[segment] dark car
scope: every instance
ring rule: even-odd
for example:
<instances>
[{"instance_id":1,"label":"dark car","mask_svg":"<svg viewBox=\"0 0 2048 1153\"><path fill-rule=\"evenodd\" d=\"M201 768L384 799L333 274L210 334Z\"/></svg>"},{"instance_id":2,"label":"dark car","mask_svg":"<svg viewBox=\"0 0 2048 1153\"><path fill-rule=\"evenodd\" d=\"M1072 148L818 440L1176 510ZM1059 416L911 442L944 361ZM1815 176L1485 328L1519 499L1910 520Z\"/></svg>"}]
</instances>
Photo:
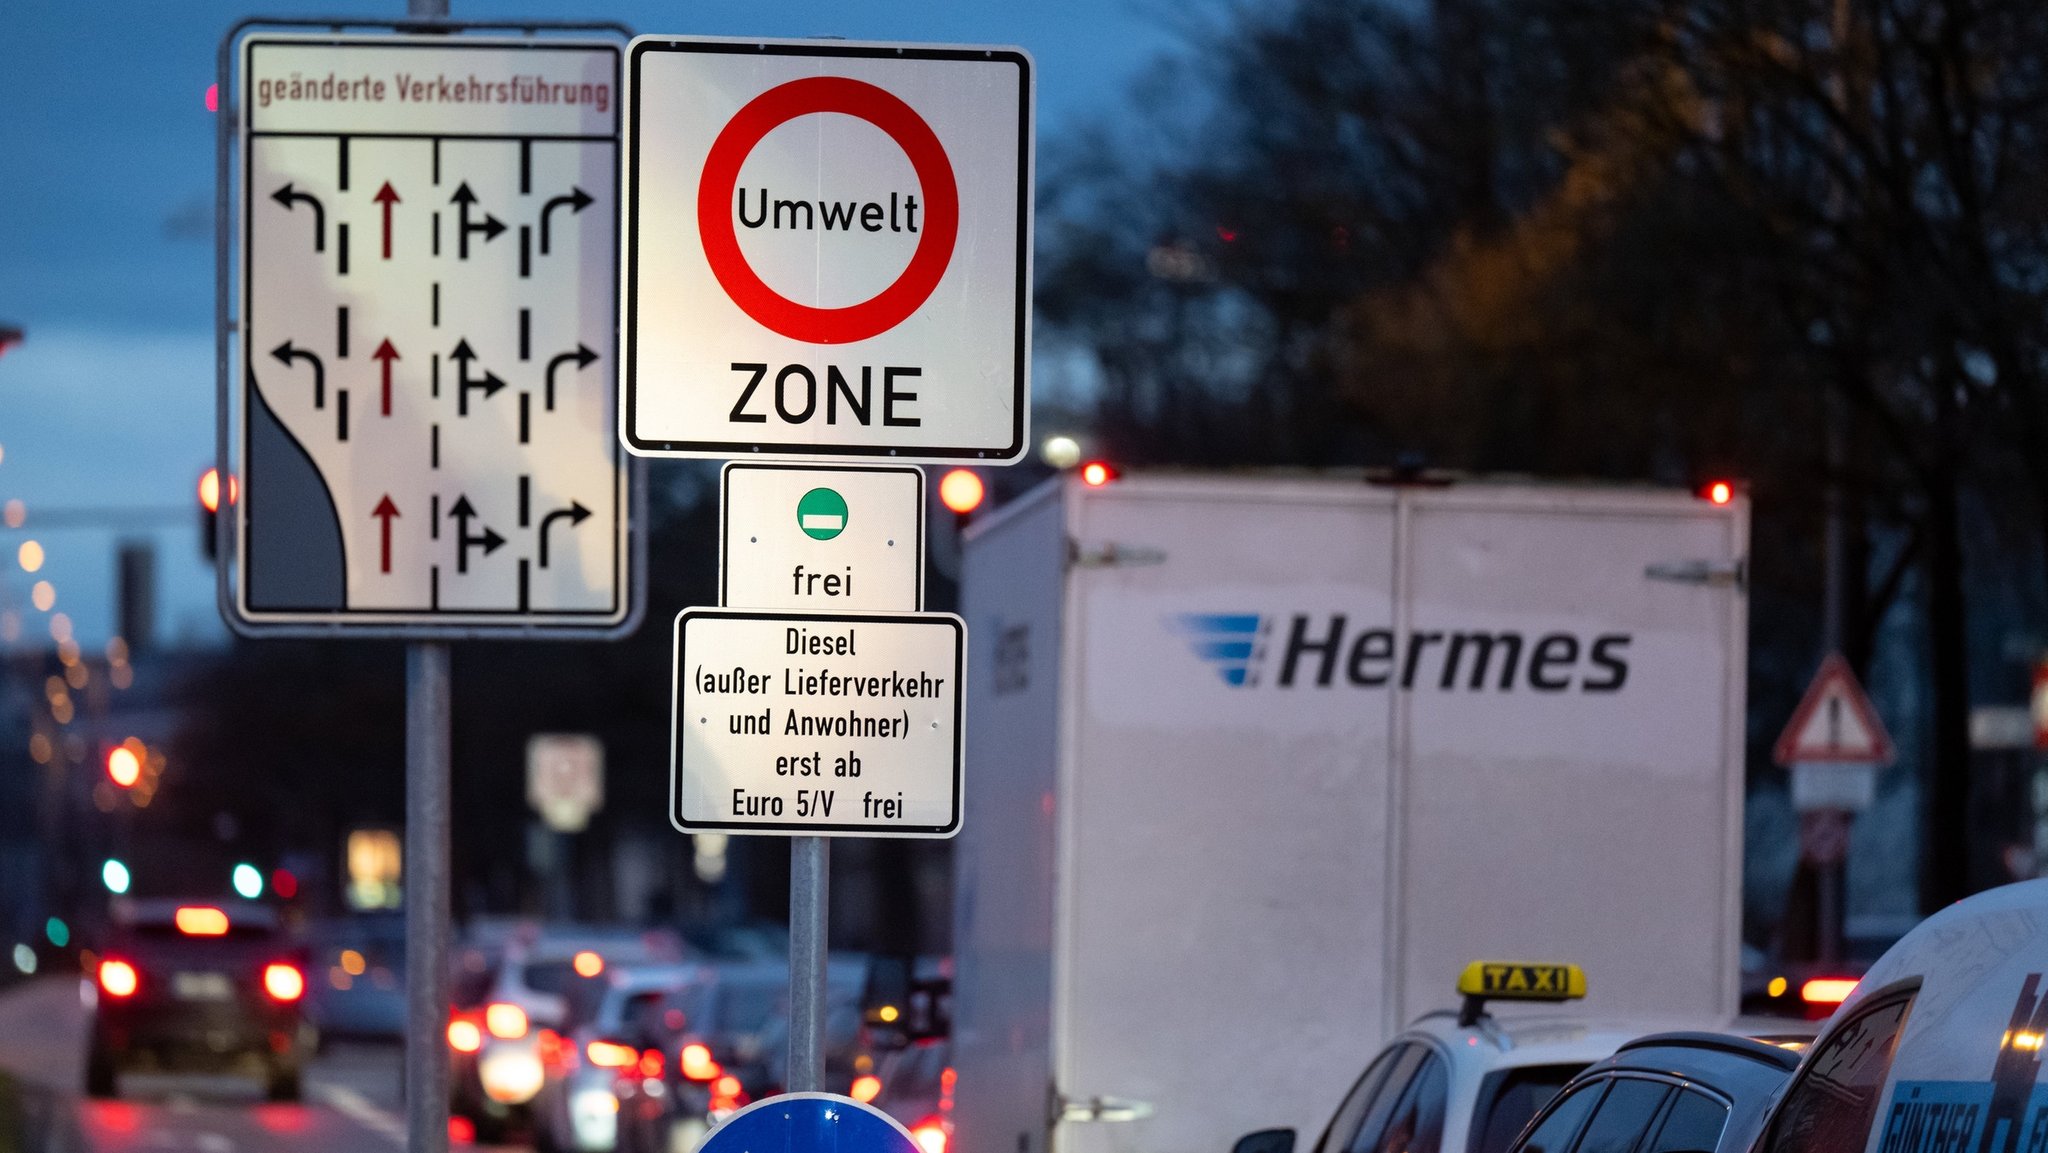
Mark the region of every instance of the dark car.
<instances>
[{"instance_id":1,"label":"dark car","mask_svg":"<svg viewBox=\"0 0 2048 1153\"><path fill-rule=\"evenodd\" d=\"M89 1097L116 1097L118 1075L129 1070L233 1072L252 1071L262 1079L271 1100L298 1100L301 1090L301 1069L313 1037L302 1012L305 958L282 931L274 911L262 906L233 902L137 901L116 909L115 926L98 963L85 1085Z\"/></svg>"},{"instance_id":2,"label":"dark car","mask_svg":"<svg viewBox=\"0 0 2048 1153\"><path fill-rule=\"evenodd\" d=\"M1690 1032L1649 1035L1632 1041L1578 1075L1545 1107L1513 1147L1513 1153L1706 1153L1746 1149L1759 1130L1772 1097L1782 1087L1798 1064L1797 1039L1778 1044L1746 1037Z\"/></svg>"}]
</instances>

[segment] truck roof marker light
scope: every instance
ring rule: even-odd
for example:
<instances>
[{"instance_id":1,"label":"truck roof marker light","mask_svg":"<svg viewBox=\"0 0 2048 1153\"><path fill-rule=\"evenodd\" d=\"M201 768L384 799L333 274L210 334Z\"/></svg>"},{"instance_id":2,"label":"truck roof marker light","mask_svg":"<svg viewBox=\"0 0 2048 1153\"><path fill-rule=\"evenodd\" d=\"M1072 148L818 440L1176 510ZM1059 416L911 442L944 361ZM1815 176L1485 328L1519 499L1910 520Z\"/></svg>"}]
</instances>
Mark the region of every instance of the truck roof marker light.
<instances>
[{"instance_id":1,"label":"truck roof marker light","mask_svg":"<svg viewBox=\"0 0 2048 1153\"><path fill-rule=\"evenodd\" d=\"M1800 990L1801 999L1808 1004L1840 1004L1853 992L1859 982L1855 979L1845 978L1815 978L1805 982Z\"/></svg>"},{"instance_id":2,"label":"truck roof marker light","mask_svg":"<svg viewBox=\"0 0 2048 1153\"><path fill-rule=\"evenodd\" d=\"M1122 472L1105 461L1089 461L1080 468L1080 475L1083 483L1090 487L1101 487L1120 477Z\"/></svg>"},{"instance_id":3,"label":"truck roof marker light","mask_svg":"<svg viewBox=\"0 0 2048 1153\"><path fill-rule=\"evenodd\" d=\"M1701 496L1714 505L1725 506L1731 503L1735 495L1735 486L1727 480L1716 480L1703 485L1700 491Z\"/></svg>"}]
</instances>

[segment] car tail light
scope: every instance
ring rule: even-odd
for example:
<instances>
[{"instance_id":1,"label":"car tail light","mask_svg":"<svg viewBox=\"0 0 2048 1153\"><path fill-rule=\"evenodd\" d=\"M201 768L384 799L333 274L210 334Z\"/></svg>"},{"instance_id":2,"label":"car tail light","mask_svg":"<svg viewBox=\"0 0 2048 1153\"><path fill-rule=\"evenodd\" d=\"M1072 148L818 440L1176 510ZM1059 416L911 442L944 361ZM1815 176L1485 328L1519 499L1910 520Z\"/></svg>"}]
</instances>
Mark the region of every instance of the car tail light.
<instances>
[{"instance_id":1,"label":"car tail light","mask_svg":"<svg viewBox=\"0 0 2048 1153\"><path fill-rule=\"evenodd\" d=\"M102 961L98 971L99 987L108 995L115 998L125 998L134 994L139 986L139 976L137 970L128 962L111 958Z\"/></svg>"},{"instance_id":2,"label":"car tail light","mask_svg":"<svg viewBox=\"0 0 2048 1153\"><path fill-rule=\"evenodd\" d=\"M1111 464L1101 461L1092 461L1083 465L1079 473L1085 485L1091 487L1102 487L1121 476L1121 471Z\"/></svg>"},{"instance_id":3,"label":"car tail light","mask_svg":"<svg viewBox=\"0 0 2048 1153\"><path fill-rule=\"evenodd\" d=\"M447 1028L446 1035L451 1048L458 1052L472 1054L480 1050L482 1042L482 1032L474 1021L464 1018L459 1018L450 1022Z\"/></svg>"},{"instance_id":4,"label":"car tail light","mask_svg":"<svg viewBox=\"0 0 2048 1153\"><path fill-rule=\"evenodd\" d=\"M263 972L263 987L268 995L278 1002L295 1002L304 994L305 984L303 975L297 967L283 963L274 963L266 966Z\"/></svg>"},{"instance_id":5,"label":"car tail light","mask_svg":"<svg viewBox=\"0 0 2048 1153\"><path fill-rule=\"evenodd\" d=\"M491 1036L504 1040L516 1040L525 1037L529 1028L529 1017L519 1005L498 1001L487 1006L485 1013L485 1025Z\"/></svg>"},{"instance_id":6,"label":"car tail light","mask_svg":"<svg viewBox=\"0 0 2048 1153\"><path fill-rule=\"evenodd\" d=\"M882 1088L882 1084L879 1078L872 1075L864 1075L854 1079L850 1087L849 1096L862 1103L872 1102L879 1094Z\"/></svg>"},{"instance_id":7,"label":"car tail light","mask_svg":"<svg viewBox=\"0 0 2048 1153\"><path fill-rule=\"evenodd\" d=\"M934 1114L926 1118L910 1129L911 1135L923 1153L946 1153L948 1137L943 1121Z\"/></svg>"},{"instance_id":8,"label":"car tail light","mask_svg":"<svg viewBox=\"0 0 2048 1153\"><path fill-rule=\"evenodd\" d=\"M562 1037L552 1029L542 1028L536 1034L536 1046L539 1057L543 1064L553 1067L561 1065L572 1050L564 1043Z\"/></svg>"},{"instance_id":9,"label":"car tail light","mask_svg":"<svg viewBox=\"0 0 2048 1153\"><path fill-rule=\"evenodd\" d=\"M721 1115L735 1111L748 1102L739 1078L729 1075L720 1075L713 1084L709 1108L712 1114Z\"/></svg>"},{"instance_id":10,"label":"car tail light","mask_svg":"<svg viewBox=\"0 0 2048 1153\"><path fill-rule=\"evenodd\" d=\"M1851 994L1858 984L1857 979L1843 978L1815 978L1805 982L1800 989L1801 999L1809 1005L1839 1005Z\"/></svg>"},{"instance_id":11,"label":"car tail light","mask_svg":"<svg viewBox=\"0 0 2048 1153\"><path fill-rule=\"evenodd\" d=\"M718 1079L723 1071L719 1063L712 1059L709 1048L700 1043L691 1043L683 1047L679 1054L681 1074L690 1081L709 1082Z\"/></svg>"},{"instance_id":12,"label":"car tail light","mask_svg":"<svg viewBox=\"0 0 2048 1153\"><path fill-rule=\"evenodd\" d=\"M663 1056L660 1051L653 1049L648 1049L641 1054L638 1064L639 1074L644 1078L658 1078L662 1076L664 1064Z\"/></svg>"},{"instance_id":13,"label":"car tail light","mask_svg":"<svg viewBox=\"0 0 2048 1153\"><path fill-rule=\"evenodd\" d=\"M205 906L185 906L177 909L174 915L174 925L184 935L213 937L224 936L230 928L230 920L221 909Z\"/></svg>"},{"instance_id":14,"label":"car tail light","mask_svg":"<svg viewBox=\"0 0 2048 1153\"><path fill-rule=\"evenodd\" d=\"M586 1047L585 1054L592 1065L609 1068L622 1068L634 1065L641 1059L639 1051L629 1046L601 1040L592 1040Z\"/></svg>"},{"instance_id":15,"label":"car tail light","mask_svg":"<svg viewBox=\"0 0 2048 1153\"><path fill-rule=\"evenodd\" d=\"M477 1136L476 1124L470 1117L458 1116L450 1116L448 1126L450 1144L463 1145L474 1144Z\"/></svg>"}]
</instances>

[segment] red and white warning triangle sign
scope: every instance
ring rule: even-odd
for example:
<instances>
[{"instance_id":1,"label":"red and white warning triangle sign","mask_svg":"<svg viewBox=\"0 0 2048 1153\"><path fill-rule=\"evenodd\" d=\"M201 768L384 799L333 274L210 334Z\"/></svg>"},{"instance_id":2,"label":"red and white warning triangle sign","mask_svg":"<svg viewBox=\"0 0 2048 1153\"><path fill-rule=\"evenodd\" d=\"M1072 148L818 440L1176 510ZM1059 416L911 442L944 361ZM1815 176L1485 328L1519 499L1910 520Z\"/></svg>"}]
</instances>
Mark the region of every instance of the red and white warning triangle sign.
<instances>
[{"instance_id":1,"label":"red and white warning triangle sign","mask_svg":"<svg viewBox=\"0 0 2048 1153\"><path fill-rule=\"evenodd\" d=\"M1823 663L1773 750L1778 765L1789 767L1795 764L1888 765L1894 758L1894 747L1869 698L1840 654L1830 654Z\"/></svg>"}]
</instances>

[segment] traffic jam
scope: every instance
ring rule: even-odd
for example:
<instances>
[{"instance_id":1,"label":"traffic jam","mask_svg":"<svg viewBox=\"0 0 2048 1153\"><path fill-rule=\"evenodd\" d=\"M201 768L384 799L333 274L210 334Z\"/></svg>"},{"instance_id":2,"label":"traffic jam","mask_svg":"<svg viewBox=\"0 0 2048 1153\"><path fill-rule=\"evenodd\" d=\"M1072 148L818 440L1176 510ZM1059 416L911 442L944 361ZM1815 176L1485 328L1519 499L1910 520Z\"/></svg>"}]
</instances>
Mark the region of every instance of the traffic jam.
<instances>
[{"instance_id":1,"label":"traffic jam","mask_svg":"<svg viewBox=\"0 0 2048 1153\"><path fill-rule=\"evenodd\" d=\"M464 1L387 0L326 12L85 12L31 0L0 60L41 92L81 44L108 42L76 107L36 106L0 140L85 193L0 180L21 257L0 259L0 747L0 1149L676 1153L2048 1153L2048 659L2042 620L2048 251L2048 26L2003 0L1625 0L1597 15L1546 0L1196 4L1169 35L1159 13L937 12L908 0L837 9L803 0L682 19L652 3L528 18Z\"/></svg>"}]
</instances>

